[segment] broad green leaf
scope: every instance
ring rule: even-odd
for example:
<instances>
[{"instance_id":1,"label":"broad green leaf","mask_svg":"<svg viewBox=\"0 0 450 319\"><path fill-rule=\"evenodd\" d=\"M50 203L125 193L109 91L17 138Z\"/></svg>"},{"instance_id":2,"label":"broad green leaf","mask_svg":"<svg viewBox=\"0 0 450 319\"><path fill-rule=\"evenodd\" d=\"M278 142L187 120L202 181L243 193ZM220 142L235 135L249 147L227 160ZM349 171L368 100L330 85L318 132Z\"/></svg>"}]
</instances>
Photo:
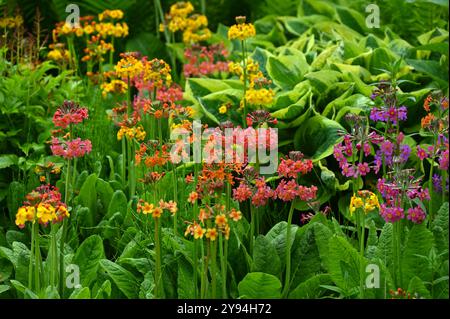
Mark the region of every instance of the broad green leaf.
<instances>
[{"instance_id":1,"label":"broad green leaf","mask_svg":"<svg viewBox=\"0 0 450 319\"><path fill-rule=\"evenodd\" d=\"M83 288L79 288L75 289L69 297L69 299L90 299L91 297L91 295L89 287L81 287Z\"/></svg>"},{"instance_id":2,"label":"broad green leaf","mask_svg":"<svg viewBox=\"0 0 450 319\"><path fill-rule=\"evenodd\" d=\"M431 270L429 269L427 260L418 256L428 256L434 244L432 232L427 229L425 224L421 224L419 225L414 225L407 234L405 247L401 258L402 276L402 283L407 284L415 275L425 281L431 281L432 275Z\"/></svg>"},{"instance_id":3,"label":"broad green leaf","mask_svg":"<svg viewBox=\"0 0 450 319\"><path fill-rule=\"evenodd\" d=\"M247 274L244 278L238 285L239 297L245 299L273 299L281 297L281 283L279 279L272 275L260 272L253 272Z\"/></svg>"},{"instance_id":4,"label":"broad green leaf","mask_svg":"<svg viewBox=\"0 0 450 319\"><path fill-rule=\"evenodd\" d=\"M266 239L270 241L274 246L277 252L281 262L281 266L284 267L285 263L286 255L286 240L287 226L287 222L283 221L273 226L270 231L265 235ZM291 236L289 245L292 250L292 245L295 239L295 234L298 228L298 225L291 225Z\"/></svg>"},{"instance_id":5,"label":"broad green leaf","mask_svg":"<svg viewBox=\"0 0 450 319\"><path fill-rule=\"evenodd\" d=\"M430 292L428 290L424 284L423 280L416 276L413 276L409 282L407 291L411 294L411 297L416 297L415 295L417 294L419 298L431 298Z\"/></svg>"},{"instance_id":6,"label":"broad green leaf","mask_svg":"<svg viewBox=\"0 0 450 319\"><path fill-rule=\"evenodd\" d=\"M108 207L108 211L106 217L111 218L114 214L119 213L124 217L127 211L127 199L125 195L122 190L118 190L116 191L115 191L112 197Z\"/></svg>"},{"instance_id":7,"label":"broad green leaf","mask_svg":"<svg viewBox=\"0 0 450 319\"><path fill-rule=\"evenodd\" d=\"M194 285L197 284L193 282L193 269L191 264L183 257L178 259L178 265L177 288L177 297L180 299L192 299L195 297L194 290Z\"/></svg>"},{"instance_id":8,"label":"broad green leaf","mask_svg":"<svg viewBox=\"0 0 450 319\"><path fill-rule=\"evenodd\" d=\"M96 174L90 174L87 178L80 190L78 197L78 203L85 207L89 207L89 215L85 216L87 220L83 220L83 225L88 226L94 226L95 219L97 207L97 194L95 186L98 178Z\"/></svg>"},{"instance_id":9,"label":"broad green leaf","mask_svg":"<svg viewBox=\"0 0 450 319\"><path fill-rule=\"evenodd\" d=\"M104 281L100 288L98 290L95 296L95 299L108 299L111 295L111 283L109 280L105 280L107 281Z\"/></svg>"},{"instance_id":10,"label":"broad green leaf","mask_svg":"<svg viewBox=\"0 0 450 319\"><path fill-rule=\"evenodd\" d=\"M90 287L91 283L95 280L99 263L105 256L103 245L103 240L100 236L96 235L92 235L85 240L83 242L78 248L73 259L73 263L79 266L80 270L81 283L83 287Z\"/></svg>"},{"instance_id":11,"label":"broad green leaf","mask_svg":"<svg viewBox=\"0 0 450 319\"><path fill-rule=\"evenodd\" d=\"M8 168L8 167L19 164L18 163L18 159L17 155L11 154L6 154L4 155L0 155L0 169Z\"/></svg>"},{"instance_id":12,"label":"broad green leaf","mask_svg":"<svg viewBox=\"0 0 450 319\"><path fill-rule=\"evenodd\" d=\"M349 291L353 288L359 286L360 280L360 270L365 268L366 260L361 258L360 254L358 252L347 240L348 239L338 236L332 236L329 241L329 248L326 260L328 271L333 281L337 286L345 291ZM361 263L363 263L363 268L361 264Z\"/></svg>"},{"instance_id":13,"label":"broad green leaf","mask_svg":"<svg viewBox=\"0 0 450 319\"><path fill-rule=\"evenodd\" d=\"M361 34L364 34L366 30L365 19L361 14L361 13L355 10L342 6L336 6L336 11L339 21L344 24L348 26Z\"/></svg>"},{"instance_id":14,"label":"broad green leaf","mask_svg":"<svg viewBox=\"0 0 450 319\"><path fill-rule=\"evenodd\" d=\"M144 299L153 299L154 281L154 276L152 272L148 272L145 276L143 281L140 286L139 293L139 298Z\"/></svg>"},{"instance_id":15,"label":"broad green leaf","mask_svg":"<svg viewBox=\"0 0 450 319\"><path fill-rule=\"evenodd\" d=\"M296 132L294 138L294 143L295 149L301 151L312 160L317 161L329 156L333 153L334 145L338 143L342 138L342 134L345 130L340 124L321 115L317 115L305 121L303 124Z\"/></svg>"},{"instance_id":16,"label":"broad green leaf","mask_svg":"<svg viewBox=\"0 0 450 319\"><path fill-rule=\"evenodd\" d=\"M285 108L276 111L272 113L271 112L272 117L282 120L290 120L299 116L304 110L307 104L311 94L312 93L308 92L299 99L296 103L292 104Z\"/></svg>"},{"instance_id":17,"label":"broad green leaf","mask_svg":"<svg viewBox=\"0 0 450 319\"><path fill-rule=\"evenodd\" d=\"M0 285L0 295L5 292L9 290L10 290L11 287L7 285Z\"/></svg>"},{"instance_id":18,"label":"broad green leaf","mask_svg":"<svg viewBox=\"0 0 450 319\"><path fill-rule=\"evenodd\" d=\"M432 229L435 239L436 247L439 252L443 252L447 249L447 257L448 255L449 231L449 202L443 203L436 216L432 224Z\"/></svg>"},{"instance_id":19,"label":"broad green leaf","mask_svg":"<svg viewBox=\"0 0 450 319\"><path fill-rule=\"evenodd\" d=\"M276 85L283 89L292 89L296 85L303 79L304 75L308 70L309 66L304 55L300 51L295 55L284 55L276 57L272 56L269 57L266 65L267 71L270 77Z\"/></svg>"},{"instance_id":20,"label":"broad green leaf","mask_svg":"<svg viewBox=\"0 0 450 319\"><path fill-rule=\"evenodd\" d=\"M221 91L232 88L230 85L223 81L215 79L201 78L190 78L186 81L185 94L194 97L202 97L210 93L215 92Z\"/></svg>"},{"instance_id":21,"label":"broad green leaf","mask_svg":"<svg viewBox=\"0 0 450 319\"><path fill-rule=\"evenodd\" d=\"M273 242L269 240L264 236L261 235L256 238L255 243L253 254L253 262L251 272L262 272L274 275L279 277L281 270L281 266L280 257L278 256L277 251Z\"/></svg>"},{"instance_id":22,"label":"broad green leaf","mask_svg":"<svg viewBox=\"0 0 450 319\"><path fill-rule=\"evenodd\" d=\"M416 71L424 73L428 75L434 79L438 81L443 88L448 88L448 72L446 72L443 65L436 61L428 60L424 60L406 59L406 62L413 67Z\"/></svg>"},{"instance_id":23,"label":"broad green leaf","mask_svg":"<svg viewBox=\"0 0 450 319\"><path fill-rule=\"evenodd\" d=\"M319 274L314 276L299 284L294 290L289 293L289 299L316 299L322 297L325 291L320 285L332 285L332 280L328 274Z\"/></svg>"},{"instance_id":24,"label":"broad green leaf","mask_svg":"<svg viewBox=\"0 0 450 319\"><path fill-rule=\"evenodd\" d=\"M125 269L121 266L107 259L100 260L100 265L104 271L108 274L119 290L128 298L132 299L138 297L139 288L139 284L137 280L132 273Z\"/></svg>"}]
</instances>

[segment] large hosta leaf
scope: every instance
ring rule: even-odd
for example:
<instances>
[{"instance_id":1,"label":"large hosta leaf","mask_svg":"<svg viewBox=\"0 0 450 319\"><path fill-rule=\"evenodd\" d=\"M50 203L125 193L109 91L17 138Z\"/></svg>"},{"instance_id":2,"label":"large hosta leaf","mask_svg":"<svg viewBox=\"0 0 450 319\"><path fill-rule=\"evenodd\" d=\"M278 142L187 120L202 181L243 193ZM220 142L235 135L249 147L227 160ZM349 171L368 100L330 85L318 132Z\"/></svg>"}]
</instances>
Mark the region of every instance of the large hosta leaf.
<instances>
[{"instance_id":1,"label":"large hosta leaf","mask_svg":"<svg viewBox=\"0 0 450 319\"><path fill-rule=\"evenodd\" d=\"M308 70L309 66L304 55L300 51L295 55L284 55L276 57L274 56L269 57L266 65L267 71L270 77L276 85L283 89L291 89L298 83L303 79L304 75Z\"/></svg>"},{"instance_id":2,"label":"large hosta leaf","mask_svg":"<svg viewBox=\"0 0 450 319\"><path fill-rule=\"evenodd\" d=\"M341 133L345 131L343 127L338 123L325 117L320 115L316 115L303 123L296 132L294 138L294 145L296 150L300 150L306 155L316 161L320 160L332 154L333 152L334 145L342 139Z\"/></svg>"}]
</instances>

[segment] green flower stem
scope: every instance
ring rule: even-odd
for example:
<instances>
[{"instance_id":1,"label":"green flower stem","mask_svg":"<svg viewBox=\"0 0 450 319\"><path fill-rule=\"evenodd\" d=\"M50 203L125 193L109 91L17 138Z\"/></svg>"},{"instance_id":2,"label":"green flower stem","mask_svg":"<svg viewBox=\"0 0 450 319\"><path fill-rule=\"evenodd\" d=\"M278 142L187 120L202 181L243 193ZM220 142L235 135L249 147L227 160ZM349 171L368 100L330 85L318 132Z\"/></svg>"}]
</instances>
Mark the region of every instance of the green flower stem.
<instances>
[{"instance_id":1,"label":"green flower stem","mask_svg":"<svg viewBox=\"0 0 450 319\"><path fill-rule=\"evenodd\" d=\"M359 209L359 222L361 230L360 231L359 241L360 243L360 254L361 258L360 267L360 294L362 300L364 297L364 276L365 272L363 260L364 260L365 242L365 214L363 210L364 209Z\"/></svg>"},{"instance_id":2,"label":"green flower stem","mask_svg":"<svg viewBox=\"0 0 450 319\"><path fill-rule=\"evenodd\" d=\"M294 210L294 206L295 200L291 202L288 218L286 237L286 263L285 280L283 292L282 294L283 298L287 298L288 296L290 286L291 266L291 249L290 245L291 229L292 219Z\"/></svg>"},{"instance_id":3,"label":"green flower stem","mask_svg":"<svg viewBox=\"0 0 450 319\"><path fill-rule=\"evenodd\" d=\"M253 256L254 241L255 227L255 215L253 206L250 202L250 243L249 250L250 256Z\"/></svg>"},{"instance_id":4,"label":"green flower stem","mask_svg":"<svg viewBox=\"0 0 450 319\"><path fill-rule=\"evenodd\" d=\"M109 53L109 64L111 65L113 64L114 50L114 37L112 37L111 43L112 47Z\"/></svg>"},{"instance_id":5,"label":"green flower stem","mask_svg":"<svg viewBox=\"0 0 450 319\"><path fill-rule=\"evenodd\" d=\"M173 190L174 202L178 204L178 185L177 170L175 164L173 164L172 167L173 180L174 186ZM173 226L174 234L177 235L177 218L178 214L176 212L173 216Z\"/></svg>"},{"instance_id":6,"label":"green flower stem","mask_svg":"<svg viewBox=\"0 0 450 319\"><path fill-rule=\"evenodd\" d=\"M206 297L205 295L207 290L206 285L207 274L208 268L208 258L207 256L205 257L203 242L201 241L200 240L201 246L202 265L201 270L201 282L200 295L200 299L205 299ZM209 243L207 243L207 253L209 253Z\"/></svg>"},{"instance_id":7,"label":"green flower stem","mask_svg":"<svg viewBox=\"0 0 450 319\"><path fill-rule=\"evenodd\" d=\"M447 172L448 171L444 170L442 172L442 202L443 204L446 200L446 184L447 176Z\"/></svg>"},{"instance_id":8,"label":"green flower stem","mask_svg":"<svg viewBox=\"0 0 450 319\"><path fill-rule=\"evenodd\" d=\"M36 220L33 225L34 238L35 242L34 246L35 250L34 254L35 262L35 268L34 266L35 274L35 292L39 294L40 288L40 256L39 235L39 224L37 220Z\"/></svg>"},{"instance_id":9,"label":"green flower stem","mask_svg":"<svg viewBox=\"0 0 450 319\"><path fill-rule=\"evenodd\" d=\"M34 250L35 234L34 229L34 225L33 223L31 234L31 240L30 257L29 261L28 278L28 287L31 291L33 287L32 288L33 282L32 283L33 275L33 266ZM35 223L37 222L36 220Z\"/></svg>"},{"instance_id":10,"label":"green flower stem","mask_svg":"<svg viewBox=\"0 0 450 319\"><path fill-rule=\"evenodd\" d=\"M160 236L160 231L159 218L155 218L154 220L155 224L155 251L156 257L155 255L156 260L155 273L155 290L154 294L155 298L159 298L161 296L160 293L161 271L161 257Z\"/></svg>"},{"instance_id":11,"label":"green flower stem","mask_svg":"<svg viewBox=\"0 0 450 319\"><path fill-rule=\"evenodd\" d=\"M126 151L126 138L124 135L122 138L122 184L125 185L126 183L126 158L127 160Z\"/></svg>"},{"instance_id":12,"label":"green flower stem","mask_svg":"<svg viewBox=\"0 0 450 319\"><path fill-rule=\"evenodd\" d=\"M197 274L198 266L198 240L194 239L193 260L193 268L194 290L194 297L198 299L198 272ZM194 176L195 184L193 185L197 185L198 179L198 164L194 162ZM193 210L192 221L193 219L194 221L198 214L198 204L196 200L194 204Z\"/></svg>"},{"instance_id":13,"label":"green flower stem","mask_svg":"<svg viewBox=\"0 0 450 319\"><path fill-rule=\"evenodd\" d=\"M241 42L243 61L243 80L244 84L243 101L243 110L244 114L243 123L244 128L247 128L247 119L246 121L247 115L247 105L245 95L246 97L247 85L247 68L246 53L245 40L242 40Z\"/></svg>"},{"instance_id":14,"label":"green flower stem","mask_svg":"<svg viewBox=\"0 0 450 319\"><path fill-rule=\"evenodd\" d=\"M59 264L60 274L59 291L61 298L63 297L64 289L65 278L64 259L64 249L68 226L66 217L64 218L62 224L62 232L60 240L60 259ZM66 205L69 207L69 188L70 174L71 160L68 158L67 163L66 179L65 188L65 197L64 197Z\"/></svg>"},{"instance_id":15,"label":"green flower stem","mask_svg":"<svg viewBox=\"0 0 450 319\"><path fill-rule=\"evenodd\" d=\"M227 265L226 261L226 257L224 253L224 245L226 241L224 243L223 235L220 231L219 234L219 255L221 267L221 271L222 291L222 297L223 299L227 299L226 280L226 269Z\"/></svg>"},{"instance_id":16,"label":"green flower stem","mask_svg":"<svg viewBox=\"0 0 450 319\"><path fill-rule=\"evenodd\" d=\"M428 186L429 190L430 199L428 204L429 204L428 208L428 212L430 216L430 220L428 221L432 222L434 217L433 206L433 192L434 194L433 187L433 181L432 181L434 170L435 157L433 156L431 159L431 165L429 173L429 184L428 182L429 188ZM443 190L444 191L445 187Z\"/></svg>"},{"instance_id":17,"label":"green flower stem","mask_svg":"<svg viewBox=\"0 0 450 319\"><path fill-rule=\"evenodd\" d=\"M214 299L216 298L217 280L216 281L217 267L217 240L213 240L215 241L210 242L211 258L211 290L212 290L211 294L211 298Z\"/></svg>"},{"instance_id":18,"label":"green flower stem","mask_svg":"<svg viewBox=\"0 0 450 319\"><path fill-rule=\"evenodd\" d=\"M51 285L56 288L57 286L58 263L57 257L56 236L57 231L56 233L57 228L55 224L51 224L51 240L50 244L51 260Z\"/></svg>"},{"instance_id":19,"label":"green flower stem","mask_svg":"<svg viewBox=\"0 0 450 319\"><path fill-rule=\"evenodd\" d=\"M131 84L131 80L129 76L127 78L128 91L127 98L127 112L128 116L130 116L132 109L132 99L131 94L132 96Z\"/></svg>"}]
</instances>

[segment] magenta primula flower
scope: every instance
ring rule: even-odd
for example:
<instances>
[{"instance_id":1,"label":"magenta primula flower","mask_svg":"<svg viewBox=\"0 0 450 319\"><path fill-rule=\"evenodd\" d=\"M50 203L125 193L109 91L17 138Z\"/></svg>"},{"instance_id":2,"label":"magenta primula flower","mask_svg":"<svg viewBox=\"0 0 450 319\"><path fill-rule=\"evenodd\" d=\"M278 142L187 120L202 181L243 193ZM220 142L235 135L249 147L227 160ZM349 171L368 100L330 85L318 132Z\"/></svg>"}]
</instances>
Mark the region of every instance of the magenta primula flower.
<instances>
[{"instance_id":1,"label":"magenta primula flower","mask_svg":"<svg viewBox=\"0 0 450 319\"><path fill-rule=\"evenodd\" d=\"M428 153L422 148L419 146L417 146L417 155L421 161L422 160L423 160L428 157Z\"/></svg>"},{"instance_id":2,"label":"magenta primula flower","mask_svg":"<svg viewBox=\"0 0 450 319\"><path fill-rule=\"evenodd\" d=\"M412 221L413 223L420 224L424 221L426 217L426 213L425 212L421 207L417 206L418 207L410 208L408 210L407 219Z\"/></svg>"}]
</instances>

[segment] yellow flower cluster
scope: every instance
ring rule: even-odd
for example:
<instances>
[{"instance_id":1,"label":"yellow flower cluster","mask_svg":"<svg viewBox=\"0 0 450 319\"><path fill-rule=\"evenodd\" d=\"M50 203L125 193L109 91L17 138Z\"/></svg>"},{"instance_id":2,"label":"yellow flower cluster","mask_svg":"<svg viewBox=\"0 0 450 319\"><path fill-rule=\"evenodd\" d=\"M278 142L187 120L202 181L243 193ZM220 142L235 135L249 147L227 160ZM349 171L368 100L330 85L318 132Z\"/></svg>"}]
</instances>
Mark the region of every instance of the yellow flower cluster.
<instances>
[{"instance_id":1,"label":"yellow flower cluster","mask_svg":"<svg viewBox=\"0 0 450 319\"><path fill-rule=\"evenodd\" d=\"M248 38L253 37L256 35L256 31L254 25L250 23L245 23L246 17L236 17L236 22L238 23L234 25L229 28L228 32L228 36L229 40L238 39L242 41Z\"/></svg>"},{"instance_id":2,"label":"yellow flower cluster","mask_svg":"<svg viewBox=\"0 0 450 319\"><path fill-rule=\"evenodd\" d=\"M353 214L357 209L362 208L364 212L366 214L371 211L375 210L376 208L380 208L380 206L377 195L372 192L364 190L360 191L358 191L358 195L354 194L351 199L350 204L349 210L350 214Z\"/></svg>"},{"instance_id":3,"label":"yellow flower cluster","mask_svg":"<svg viewBox=\"0 0 450 319\"><path fill-rule=\"evenodd\" d=\"M117 24L109 23L100 23L95 25L95 30L98 34L104 38L111 36L117 38L124 37L128 36L129 32L128 24L124 23L115 23ZM88 34L90 33L85 32Z\"/></svg>"},{"instance_id":4,"label":"yellow flower cluster","mask_svg":"<svg viewBox=\"0 0 450 319\"><path fill-rule=\"evenodd\" d=\"M40 203L37 207L31 206L23 206L19 208L17 213L15 222L17 226L23 228L26 222L33 222L37 221L42 224L46 224L49 222L54 222L59 221L66 217L69 217L70 215L67 209L63 204L55 208L54 206L48 203Z\"/></svg>"},{"instance_id":5,"label":"yellow flower cluster","mask_svg":"<svg viewBox=\"0 0 450 319\"><path fill-rule=\"evenodd\" d=\"M51 45L49 47L53 49L48 52L47 58L56 62L60 62L60 61L64 62L68 62L70 59L70 54L68 50L64 49L64 47L60 45L55 46Z\"/></svg>"},{"instance_id":6,"label":"yellow flower cluster","mask_svg":"<svg viewBox=\"0 0 450 319\"><path fill-rule=\"evenodd\" d=\"M99 21L103 21L105 19L110 18L114 20L119 20L123 18L124 14L122 10L105 10L105 11L99 14L98 17Z\"/></svg>"},{"instance_id":7,"label":"yellow flower cluster","mask_svg":"<svg viewBox=\"0 0 450 319\"><path fill-rule=\"evenodd\" d=\"M152 60L144 63L143 67L144 75L144 81L152 81L156 87L160 88L165 84L168 88L172 82L172 78L170 73L171 71L170 65L165 62L164 60L156 58Z\"/></svg>"},{"instance_id":8,"label":"yellow flower cluster","mask_svg":"<svg viewBox=\"0 0 450 319\"><path fill-rule=\"evenodd\" d=\"M153 218L160 218L165 209L166 210L170 212L173 217L176 214L178 210L177 203L171 200L167 202L160 200L158 206L154 206L156 205L141 200L137 205L137 212L146 215L151 214Z\"/></svg>"},{"instance_id":9,"label":"yellow flower cluster","mask_svg":"<svg viewBox=\"0 0 450 319\"><path fill-rule=\"evenodd\" d=\"M268 89L264 88L258 89L250 88L250 89L246 91L245 98L248 103L255 105L268 105L272 104L275 94L272 89Z\"/></svg>"},{"instance_id":10,"label":"yellow flower cluster","mask_svg":"<svg viewBox=\"0 0 450 319\"><path fill-rule=\"evenodd\" d=\"M183 31L183 43L196 43L208 40L211 36L211 31L207 28L208 24L208 20L206 16L198 14L189 15L194 11L193 5L189 2L182 1L172 5L169 12L166 16L166 26L164 24L160 24L159 31L164 32L166 27L172 33L179 31Z\"/></svg>"},{"instance_id":11,"label":"yellow flower cluster","mask_svg":"<svg viewBox=\"0 0 450 319\"><path fill-rule=\"evenodd\" d=\"M130 140L134 138L139 141L143 141L145 139L146 133L144 129L141 125L137 125L139 126L133 127L121 126L117 134L117 138L119 141L122 140L123 136L125 136Z\"/></svg>"},{"instance_id":12,"label":"yellow flower cluster","mask_svg":"<svg viewBox=\"0 0 450 319\"><path fill-rule=\"evenodd\" d=\"M132 54L128 54L123 56L121 60L119 61L115 67L115 70L118 77L123 78L130 78L130 79L141 74L143 70L143 63L133 55Z\"/></svg>"},{"instance_id":13,"label":"yellow flower cluster","mask_svg":"<svg viewBox=\"0 0 450 319\"><path fill-rule=\"evenodd\" d=\"M23 19L22 16L17 15L16 17L9 17L1 18L0 21L0 28L4 29L5 28L16 28L20 27L23 23Z\"/></svg>"},{"instance_id":14,"label":"yellow flower cluster","mask_svg":"<svg viewBox=\"0 0 450 319\"><path fill-rule=\"evenodd\" d=\"M128 89L128 84L121 80L113 80L109 83L103 83L101 86L103 98L104 96L105 98L108 93L117 93L122 94L126 93Z\"/></svg>"},{"instance_id":15,"label":"yellow flower cluster","mask_svg":"<svg viewBox=\"0 0 450 319\"><path fill-rule=\"evenodd\" d=\"M180 1L170 7L170 16L174 16L186 17L195 10L194 9L194 8L190 1L184 2L186 1Z\"/></svg>"},{"instance_id":16,"label":"yellow flower cluster","mask_svg":"<svg viewBox=\"0 0 450 319\"><path fill-rule=\"evenodd\" d=\"M264 74L260 71L259 67L259 63L251 59L247 59L246 64L247 78L250 84L250 87L254 87L255 80L259 79L264 78ZM232 62L228 63L229 72L239 76L240 80L242 81L244 80L243 73L243 69L240 63Z\"/></svg>"},{"instance_id":17,"label":"yellow flower cluster","mask_svg":"<svg viewBox=\"0 0 450 319\"><path fill-rule=\"evenodd\" d=\"M96 23L86 24L83 26L75 27L67 23L62 24L58 26L53 32L53 39L56 43L58 35L66 36L74 33L77 37L82 37L85 35L90 35L95 32L103 38L110 37L108 36L119 38L128 36L129 32L128 24L124 23L114 23L108 22L106 23Z\"/></svg>"}]
</instances>

